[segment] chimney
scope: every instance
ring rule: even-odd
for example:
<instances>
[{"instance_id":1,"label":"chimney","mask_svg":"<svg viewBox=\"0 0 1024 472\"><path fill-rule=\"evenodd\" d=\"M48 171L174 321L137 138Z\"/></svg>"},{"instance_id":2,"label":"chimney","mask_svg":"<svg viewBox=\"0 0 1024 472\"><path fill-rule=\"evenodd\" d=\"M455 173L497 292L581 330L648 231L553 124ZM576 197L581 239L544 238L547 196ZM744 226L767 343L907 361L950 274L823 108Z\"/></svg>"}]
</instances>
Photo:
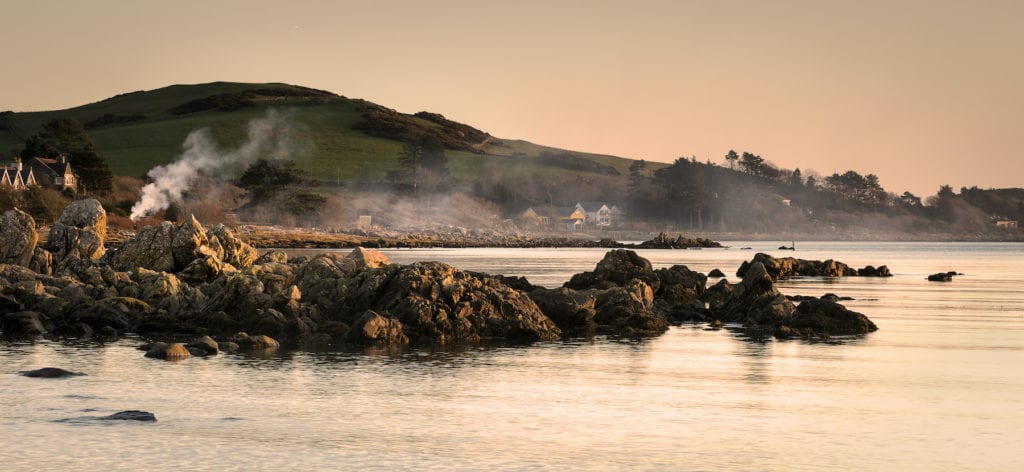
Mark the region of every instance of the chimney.
<instances>
[{"instance_id":1,"label":"chimney","mask_svg":"<svg viewBox=\"0 0 1024 472\"><path fill-rule=\"evenodd\" d=\"M61 164L66 164L67 162L67 157L66 155L62 153L63 154L59 154L58 158L58 162Z\"/></svg>"}]
</instances>

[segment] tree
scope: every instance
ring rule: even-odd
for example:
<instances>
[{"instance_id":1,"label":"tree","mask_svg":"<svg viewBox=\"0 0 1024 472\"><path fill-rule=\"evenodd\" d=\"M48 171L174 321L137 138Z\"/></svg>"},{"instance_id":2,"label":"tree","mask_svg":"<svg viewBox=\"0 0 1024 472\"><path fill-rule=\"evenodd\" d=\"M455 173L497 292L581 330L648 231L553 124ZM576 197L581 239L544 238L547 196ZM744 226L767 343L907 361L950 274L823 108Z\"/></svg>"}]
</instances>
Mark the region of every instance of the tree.
<instances>
[{"instance_id":1,"label":"tree","mask_svg":"<svg viewBox=\"0 0 1024 472\"><path fill-rule=\"evenodd\" d=\"M908 191L906 191L899 197L899 201L905 206L918 208L922 206L922 202L921 198L915 195Z\"/></svg>"},{"instance_id":2,"label":"tree","mask_svg":"<svg viewBox=\"0 0 1024 472\"><path fill-rule=\"evenodd\" d=\"M735 169L735 166L740 157L734 150L730 150L725 156L725 160L726 160L730 169Z\"/></svg>"},{"instance_id":3,"label":"tree","mask_svg":"<svg viewBox=\"0 0 1024 472\"><path fill-rule=\"evenodd\" d=\"M739 165L748 174L756 176L763 176L764 159L757 155L745 151L740 158Z\"/></svg>"},{"instance_id":4,"label":"tree","mask_svg":"<svg viewBox=\"0 0 1024 472\"><path fill-rule=\"evenodd\" d=\"M28 138L20 156L26 159L37 157L55 158L62 154L67 156L72 168L78 175L82 186L88 191L104 194L108 193L112 187L112 174L105 160L99 156L81 124L72 119L60 118L50 120L44 124L42 132Z\"/></svg>"},{"instance_id":5,"label":"tree","mask_svg":"<svg viewBox=\"0 0 1024 472\"><path fill-rule=\"evenodd\" d=\"M803 186L803 181L802 174L799 168L795 168L790 177L789 185L795 188Z\"/></svg>"},{"instance_id":6,"label":"tree","mask_svg":"<svg viewBox=\"0 0 1024 472\"><path fill-rule=\"evenodd\" d=\"M407 187L413 194L422 191L433 192L438 190L447 184L450 178L447 159L442 145L438 138L432 135L425 135L403 145L398 156L398 178L401 184Z\"/></svg>"},{"instance_id":7,"label":"tree","mask_svg":"<svg viewBox=\"0 0 1024 472\"><path fill-rule=\"evenodd\" d=\"M296 167L294 161L258 159L238 178L237 185L248 193L249 201L244 207L250 210L257 208L267 210L276 217L297 218L312 221L319 215L326 203L326 197L309 189L319 186L319 181L311 177Z\"/></svg>"}]
</instances>

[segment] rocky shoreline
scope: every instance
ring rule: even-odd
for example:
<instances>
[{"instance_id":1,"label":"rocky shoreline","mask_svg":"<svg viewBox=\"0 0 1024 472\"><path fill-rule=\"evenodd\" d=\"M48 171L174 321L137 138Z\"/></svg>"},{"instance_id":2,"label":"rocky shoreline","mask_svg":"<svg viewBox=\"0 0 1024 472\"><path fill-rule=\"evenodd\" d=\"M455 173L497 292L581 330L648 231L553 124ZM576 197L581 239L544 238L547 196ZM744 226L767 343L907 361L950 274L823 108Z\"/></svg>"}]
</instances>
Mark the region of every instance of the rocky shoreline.
<instances>
[{"instance_id":1,"label":"rocky shoreline","mask_svg":"<svg viewBox=\"0 0 1024 472\"><path fill-rule=\"evenodd\" d=\"M224 349L267 349L282 345L401 346L411 344L477 343L492 340L531 342L597 334L628 337L655 336L682 322L701 322L716 327L729 322L755 336L816 338L864 334L878 329L866 316L848 310L831 298L804 298L796 305L774 287L773 277L762 261L752 260L739 283L720 282L707 287L707 276L681 265L654 270L649 262L629 249L611 249L592 271L577 274L561 288L551 289L532 285L526 279L464 271L438 261L393 265L382 253L359 247L347 255L329 254L291 257L279 250L262 254L222 224L207 230L192 217L177 225L167 222L143 228L114 251L104 246L106 215L96 200L73 201L50 231L44 246L40 247L31 217L15 209L4 214L0 245L0 334L5 338L114 338L129 333L164 342L147 346L147 356L170 359L213 354Z\"/></svg>"}]
</instances>

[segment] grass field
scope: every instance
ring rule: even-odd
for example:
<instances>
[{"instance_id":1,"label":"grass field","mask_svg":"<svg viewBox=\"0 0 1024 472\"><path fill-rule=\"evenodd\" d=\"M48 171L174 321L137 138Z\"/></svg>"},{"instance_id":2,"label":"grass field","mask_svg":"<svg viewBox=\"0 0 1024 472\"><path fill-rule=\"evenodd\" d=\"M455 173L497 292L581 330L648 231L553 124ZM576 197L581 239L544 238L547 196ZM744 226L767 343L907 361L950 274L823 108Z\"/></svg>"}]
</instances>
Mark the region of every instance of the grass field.
<instances>
[{"instance_id":1,"label":"grass field","mask_svg":"<svg viewBox=\"0 0 1024 472\"><path fill-rule=\"evenodd\" d=\"M257 102L252 106L230 111L205 111L175 115L171 109L195 99L256 89L274 89L284 93L304 90L287 84L253 84L217 82L197 85L175 85L155 90L126 93L99 102L59 111L0 114L0 149L9 152L19 150L27 137L39 132L43 123L54 118L72 118L84 124L106 114L121 116L145 115L143 120L89 129L88 135L115 174L139 177L155 166L172 162L182 151L182 144L188 133L206 127L223 149L235 148L246 140L246 123L274 108L288 123L293 144L291 157L324 183L383 180L388 171L396 168L402 142L371 136L352 128L361 118L361 110L368 102L327 94L314 97L287 97ZM479 149L481 153L447 150L451 172L457 181L467 184L486 171L525 181L573 179L590 172L550 165L536 159L543 153L564 153L568 152L523 141L494 138ZM627 175L631 160L613 156L579 153L572 154L618 170L619 176L593 174L585 177L600 184L620 187ZM437 126L432 123L420 120L428 126Z\"/></svg>"}]
</instances>

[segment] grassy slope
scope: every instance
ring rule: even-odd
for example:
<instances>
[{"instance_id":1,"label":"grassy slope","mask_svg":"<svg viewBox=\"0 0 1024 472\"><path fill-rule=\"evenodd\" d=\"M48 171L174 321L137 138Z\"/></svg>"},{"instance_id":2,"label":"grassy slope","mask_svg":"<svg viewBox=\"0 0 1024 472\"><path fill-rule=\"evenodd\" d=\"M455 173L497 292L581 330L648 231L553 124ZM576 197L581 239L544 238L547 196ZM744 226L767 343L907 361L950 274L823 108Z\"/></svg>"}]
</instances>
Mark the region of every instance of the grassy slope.
<instances>
[{"instance_id":1,"label":"grassy slope","mask_svg":"<svg viewBox=\"0 0 1024 472\"><path fill-rule=\"evenodd\" d=\"M0 151L20 149L27 137L39 131L43 123L52 118L67 117L85 123L105 114L125 116L143 114L146 120L89 130L89 136L114 173L139 177L154 166L172 161L181 151L181 145L188 133L199 128L208 128L223 149L233 148L245 140L247 121L264 115L269 107L281 111L293 127L295 141L301 144L292 157L325 182L340 180L381 180L388 170L394 169L401 143L367 135L351 128L360 118L359 107L366 102L338 96L329 98L293 98L271 101L229 112L212 111L173 116L169 110L188 101L223 93L233 93L260 88L292 89L286 84L249 84L217 82L207 84L171 86L151 91L128 93L95 103L60 111L17 113L10 117L8 130L0 130ZM483 154L448 150L451 171L458 181L470 182L483 170L525 180L574 179L580 172L545 165L535 159L541 152L563 151L523 141L496 139L482 148ZM631 160L612 156L575 153L619 170L621 177L613 177L587 173L589 178L612 185L624 181Z\"/></svg>"}]
</instances>

